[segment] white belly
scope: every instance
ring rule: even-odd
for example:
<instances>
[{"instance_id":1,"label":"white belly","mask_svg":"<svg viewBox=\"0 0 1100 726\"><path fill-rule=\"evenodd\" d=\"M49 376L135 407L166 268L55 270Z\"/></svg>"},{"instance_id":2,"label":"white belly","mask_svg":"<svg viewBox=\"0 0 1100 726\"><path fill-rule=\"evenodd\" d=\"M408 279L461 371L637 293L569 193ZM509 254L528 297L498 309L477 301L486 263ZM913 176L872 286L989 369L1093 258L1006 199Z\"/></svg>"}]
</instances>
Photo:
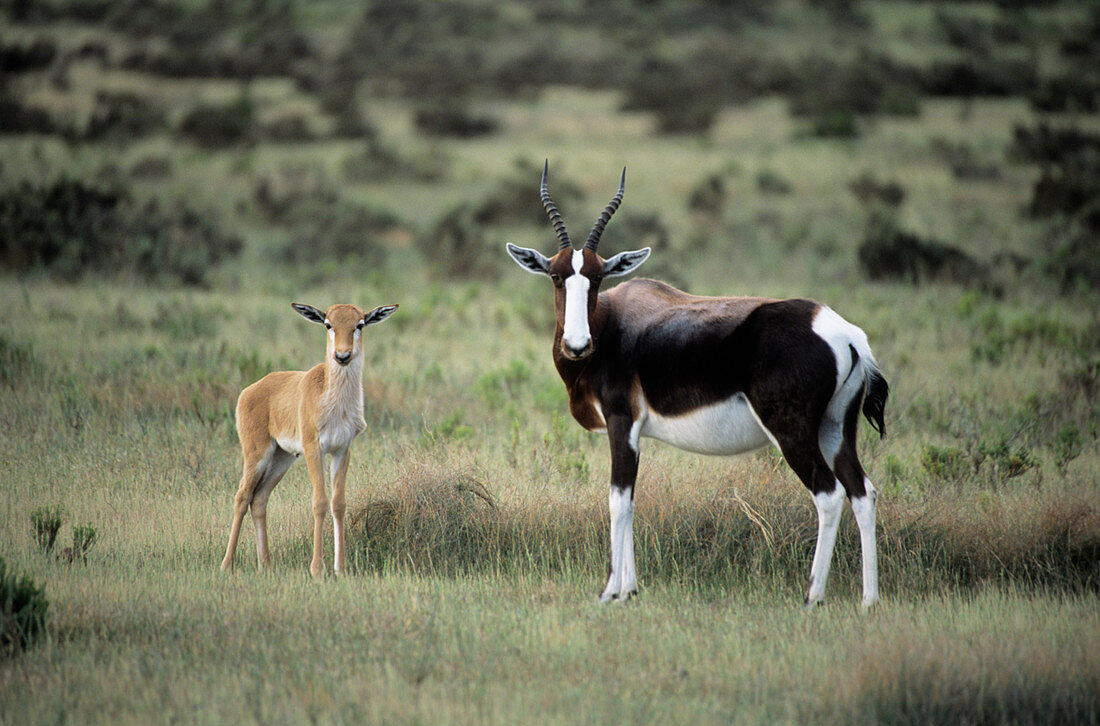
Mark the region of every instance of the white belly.
<instances>
[{"instance_id":1,"label":"white belly","mask_svg":"<svg viewBox=\"0 0 1100 726\"><path fill-rule=\"evenodd\" d=\"M772 440L760 424L743 394L738 394L725 401L678 416L665 417L651 410L646 411L640 434L692 452L715 455L729 455L743 453L766 445Z\"/></svg>"}]
</instances>

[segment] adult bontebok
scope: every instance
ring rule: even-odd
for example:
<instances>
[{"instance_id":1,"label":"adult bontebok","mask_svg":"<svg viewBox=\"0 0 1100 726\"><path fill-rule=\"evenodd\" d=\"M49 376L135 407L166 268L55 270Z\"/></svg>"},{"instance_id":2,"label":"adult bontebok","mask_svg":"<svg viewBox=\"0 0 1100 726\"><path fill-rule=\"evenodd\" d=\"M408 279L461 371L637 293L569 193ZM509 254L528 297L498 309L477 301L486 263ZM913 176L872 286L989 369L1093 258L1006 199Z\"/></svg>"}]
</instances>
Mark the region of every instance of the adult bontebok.
<instances>
[{"instance_id":1,"label":"adult bontebok","mask_svg":"<svg viewBox=\"0 0 1100 726\"><path fill-rule=\"evenodd\" d=\"M307 371L273 372L244 389L237 402L236 421L244 461L242 478L235 499L231 531L222 570L232 570L242 519L250 508L255 530L259 567L266 568L270 563L266 518L267 503L272 491L298 456L304 455L312 485L314 538L311 574L316 577L324 573L322 538L326 509L330 507L334 522L334 571L341 574L345 566L344 542L345 484L351 443L364 428L362 375L364 346L362 336L364 327L387 319L399 306L381 306L367 312L353 305L334 305L325 312L308 305L295 303L291 306L305 318L327 328L326 360ZM326 501L323 460L330 454L331 502Z\"/></svg>"},{"instance_id":2,"label":"adult bontebok","mask_svg":"<svg viewBox=\"0 0 1100 726\"><path fill-rule=\"evenodd\" d=\"M555 288L556 328L553 346L554 363L567 388L572 416L588 430L608 433L611 453L610 493L611 551L610 573L600 601L629 598L637 592L633 538L634 493L641 437L650 437L693 452L732 455L773 443L813 496L818 515L818 532L806 605L822 601L845 496L850 500L861 537L864 607L877 602L876 493L858 459L855 444L859 409L882 435L888 384L877 368L864 332L824 305L808 300L693 296L654 280L636 279L600 293L602 279L631 273L648 258L650 249L622 252L606 260L596 253L600 235L624 196L625 168L618 192L598 219L582 249L574 249L560 215L548 193L545 167L541 187L542 201L559 239L559 251L550 259L534 250L507 244L508 253L527 271L549 276Z\"/></svg>"}]
</instances>

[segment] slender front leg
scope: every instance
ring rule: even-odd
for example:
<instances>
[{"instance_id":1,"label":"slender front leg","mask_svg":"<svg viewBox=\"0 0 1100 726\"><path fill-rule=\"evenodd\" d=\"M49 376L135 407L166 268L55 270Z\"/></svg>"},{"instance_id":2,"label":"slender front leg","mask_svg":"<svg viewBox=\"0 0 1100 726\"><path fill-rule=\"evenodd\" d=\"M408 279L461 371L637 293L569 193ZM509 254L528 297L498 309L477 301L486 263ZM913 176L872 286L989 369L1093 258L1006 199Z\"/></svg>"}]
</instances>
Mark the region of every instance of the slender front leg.
<instances>
[{"instance_id":1,"label":"slender front leg","mask_svg":"<svg viewBox=\"0 0 1100 726\"><path fill-rule=\"evenodd\" d=\"M343 573L345 569L344 520L346 509L345 489L346 485L346 477L350 456L349 447L344 450L334 453L331 462L331 480L332 487L331 508L334 524L334 573L338 575Z\"/></svg>"},{"instance_id":2,"label":"slender front leg","mask_svg":"<svg viewBox=\"0 0 1100 726\"><path fill-rule=\"evenodd\" d=\"M306 446L304 453L312 486L312 509L314 520L314 537L312 561L310 570L313 577L321 577L324 573L324 566L322 545L324 520L328 507L326 499L324 481L323 460L319 445L315 442Z\"/></svg>"},{"instance_id":3,"label":"slender front leg","mask_svg":"<svg viewBox=\"0 0 1100 726\"><path fill-rule=\"evenodd\" d=\"M634 511L634 494L638 465L638 450L634 423L629 416L609 416L607 421L612 463L609 503L611 552L610 572L606 586L600 598L602 604L616 599L626 600L635 595L637 588L632 528Z\"/></svg>"}]
</instances>

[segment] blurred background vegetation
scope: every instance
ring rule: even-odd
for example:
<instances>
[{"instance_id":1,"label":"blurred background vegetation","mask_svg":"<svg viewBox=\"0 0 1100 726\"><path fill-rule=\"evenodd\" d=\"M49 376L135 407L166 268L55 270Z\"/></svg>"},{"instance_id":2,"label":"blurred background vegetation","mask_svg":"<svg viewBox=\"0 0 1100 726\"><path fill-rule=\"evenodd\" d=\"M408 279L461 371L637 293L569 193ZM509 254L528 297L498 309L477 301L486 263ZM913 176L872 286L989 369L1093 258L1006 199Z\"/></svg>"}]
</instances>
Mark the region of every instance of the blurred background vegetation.
<instances>
[{"instance_id":1,"label":"blurred background vegetation","mask_svg":"<svg viewBox=\"0 0 1100 726\"><path fill-rule=\"evenodd\" d=\"M642 140L670 137L706 150L705 162L644 183L664 193L628 196L628 221L615 226L673 248L654 260L674 271L683 257L756 233L787 248L814 243L848 253L826 237L859 235L859 267L870 279L950 279L979 287L1004 285L993 267L1048 277L1065 287L1100 285L1097 253L1100 139L1092 122L1100 104L1100 11L1089 2L859 2L855 0L565 2L459 0L356 3L5 0L0 6L0 132L4 144L0 212L5 231L0 263L12 272L47 271L68 278L107 272L208 286L211 268L242 254L242 243L263 236L262 265L308 266L356 259L380 275L392 250L412 245L441 277L493 278L503 264L496 244L511 226L543 224L532 185L541 156L555 156L555 190L567 209L622 163L649 172L644 143L604 165L590 167L573 147L600 144L600 137ZM768 164L786 146L802 153L805 168L819 155L818 139L842 145L850 162L842 188L814 189L810 178L820 170ZM907 165L920 155L937 164L960 209L916 210L930 174L913 178ZM1003 208L962 198L1008 187L1013 196ZM776 125L765 144L746 145L744 124ZM745 187L761 199L755 218L746 218ZM1011 233L982 218L1007 214ZM956 225L907 217L962 217ZM918 149L906 130L927 129ZM820 205L833 224L818 232ZM405 271L404 257L387 271Z\"/></svg>"},{"instance_id":2,"label":"blurred background vegetation","mask_svg":"<svg viewBox=\"0 0 1100 726\"><path fill-rule=\"evenodd\" d=\"M345 704L347 721L366 713L398 720L519 720L547 704L571 724L582 704L593 719L801 721L990 722L1096 719L1100 550L1100 7L1088 0L683 0L402 0L350 3L334 0L0 0L0 453L6 466L0 508L7 568L44 582L53 644L0 674L0 710L26 722L60 722L65 714L207 714L210 720L315 720L318 694ZM601 245L609 253L649 245L655 252L640 272L699 294L817 297L866 330L892 387L886 440L861 433L864 462L880 491L883 602L879 621L789 619L812 553L814 514L799 484L771 450L731 460L688 455L650 441L641 459L637 532L644 607L619 620L582 609L600 585L606 558L607 443L574 424L549 356L553 316L549 286L515 268L504 242L552 250L555 239L537 197L539 173L549 157L552 193L576 239L587 231L627 166L626 196ZM240 460L231 416L238 390L274 368L304 369L319 360L323 341L288 308L289 302L402 305L367 341L367 432L355 443L350 474L352 583L316 590L285 575L305 569L310 533L305 467L293 468L271 502L276 578L216 579ZM320 644L390 698L385 708L328 691L308 665ZM858 537L844 522L829 597L854 604L858 591ZM648 649L625 662L608 660L607 629ZM355 613L337 624L363 636L353 642L324 630L332 611ZM637 684L651 700L606 691L606 682ZM235 678L274 700L241 699ZM41 546L63 531L68 557ZM524 679L530 663L548 662L546 678ZM975 643L974 652L944 660L956 643ZM40 599L36 583L11 576L13 584ZM790 682L818 684L793 697Z\"/></svg>"}]
</instances>

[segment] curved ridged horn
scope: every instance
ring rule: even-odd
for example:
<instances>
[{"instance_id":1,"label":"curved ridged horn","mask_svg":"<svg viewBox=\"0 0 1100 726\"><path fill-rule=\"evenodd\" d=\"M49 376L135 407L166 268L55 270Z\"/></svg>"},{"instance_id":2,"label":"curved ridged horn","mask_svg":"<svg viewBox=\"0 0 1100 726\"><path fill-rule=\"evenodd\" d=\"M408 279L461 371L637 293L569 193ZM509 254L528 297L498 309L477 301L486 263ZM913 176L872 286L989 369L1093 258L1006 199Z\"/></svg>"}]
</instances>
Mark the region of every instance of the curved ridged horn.
<instances>
[{"instance_id":1,"label":"curved ridged horn","mask_svg":"<svg viewBox=\"0 0 1100 726\"><path fill-rule=\"evenodd\" d=\"M625 176L626 168L624 167L617 194L615 196L607 206L596 222L583 248L596 252L598 244L606 225L621 203L625 188Z\"/></svg>"},{"instance_id":2,"label":"curved ridged horn","mask_svg":"<svg viewBox=\"0 0 1100 726\"><path fill-rule=\"evenodd\" d=\"M559 250L572 249L572 243L566 230L564 222L558 210L549 195L547 184L548 170L548 158L544 166L540 190L540 195L547 214L556 231L559 242Z\"/></svg>"}]
</instances>

